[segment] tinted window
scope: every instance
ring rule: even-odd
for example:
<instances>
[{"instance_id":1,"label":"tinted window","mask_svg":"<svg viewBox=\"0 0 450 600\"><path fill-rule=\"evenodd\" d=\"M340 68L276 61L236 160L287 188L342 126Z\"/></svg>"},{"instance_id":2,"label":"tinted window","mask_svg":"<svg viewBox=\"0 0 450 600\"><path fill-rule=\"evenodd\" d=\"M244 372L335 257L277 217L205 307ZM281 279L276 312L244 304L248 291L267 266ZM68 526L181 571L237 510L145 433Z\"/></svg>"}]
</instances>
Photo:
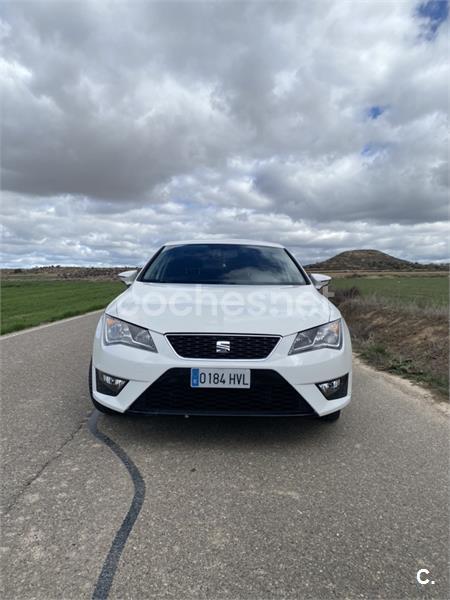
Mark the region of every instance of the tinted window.
<instances>
[{"instance_id":1,"label":"tinted window","mask_svg":"<svg viewBox=\"0 0 450 600\"><path fill-rule=\"evenodd\" d=\"M285 250L280 248L231 244L199 244L179 246L168 246L160 252L141 277L141 281L160 283L222 284L249 285L302 285L307 283L300 270Z\"/></svg>"}]
</instances>

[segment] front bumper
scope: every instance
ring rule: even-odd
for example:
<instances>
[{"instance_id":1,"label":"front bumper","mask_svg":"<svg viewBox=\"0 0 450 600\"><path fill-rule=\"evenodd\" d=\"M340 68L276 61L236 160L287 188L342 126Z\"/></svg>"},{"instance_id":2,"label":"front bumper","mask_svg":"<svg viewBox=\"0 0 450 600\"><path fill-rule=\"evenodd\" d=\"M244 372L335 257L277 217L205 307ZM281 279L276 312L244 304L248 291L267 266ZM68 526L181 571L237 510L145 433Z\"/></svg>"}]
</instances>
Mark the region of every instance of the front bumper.
<instances>
[{"instance_id":1,"label":"front bumper","mask_svg":"<svg viewBox=\"0 0 450 600\"><path fill-rule=\"evenodd\" d=\"M94 342L92 368L93 396L96 401L109 408L122 413L163 414L269 415L273 416L300 415L316 415L323 416L341 409L350 402L352 381L350 337L345 322L343 344L340 350L324 349L293 355L288 354L296 334L283 337L268 358L255 360L205 359L190 359L178 357L163 334L151 333L159 353L121 345L106 346L103 341L103 315L97 327ZM191 389L189 383L189 368L200 367L252 369L252 390ZM129 381L117 396L98 393L96 386L95 369ZM347 395L335 400L327 400L317 387L317 383L343 376L349 373Z\"/></svg>"}]
</instances>

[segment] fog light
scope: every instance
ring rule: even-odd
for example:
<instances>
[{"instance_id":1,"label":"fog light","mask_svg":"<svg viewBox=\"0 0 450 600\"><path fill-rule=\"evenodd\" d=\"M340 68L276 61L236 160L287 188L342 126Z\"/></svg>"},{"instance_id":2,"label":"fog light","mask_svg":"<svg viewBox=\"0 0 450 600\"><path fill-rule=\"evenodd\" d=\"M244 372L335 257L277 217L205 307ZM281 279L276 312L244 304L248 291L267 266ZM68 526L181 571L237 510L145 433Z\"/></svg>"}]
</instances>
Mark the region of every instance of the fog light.
<instances>
[{"instance_id":1,"label":"fog light","mask_svg":"<svg viewBox=\"0 0 450 600\"><path fill-rule=\"evenodd\" d=\"M348 380L348 375L345 376L317 384L318 387L326 398L329 400L334 400L343 397L347 394Z\"/></svg>"},{"instance_id":2,"label":"fog light","mask_svg":"<svg viewBox=\"0 0 450 600\"><path fill-rule=\"evenodd\" d=\"M115 396L121 391L128 381L102 372L96 369L96 386L99 393Z\"/></svg>"}]
</instances>

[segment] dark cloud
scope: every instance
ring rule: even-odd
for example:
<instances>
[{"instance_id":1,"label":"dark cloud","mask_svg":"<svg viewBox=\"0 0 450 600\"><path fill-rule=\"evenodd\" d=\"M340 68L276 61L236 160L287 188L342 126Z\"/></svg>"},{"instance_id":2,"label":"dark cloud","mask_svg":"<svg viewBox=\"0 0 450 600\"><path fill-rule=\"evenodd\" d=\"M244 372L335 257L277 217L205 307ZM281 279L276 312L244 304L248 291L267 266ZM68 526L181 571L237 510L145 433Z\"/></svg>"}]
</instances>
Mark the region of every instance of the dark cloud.
<instances>
[{"instance_id":1,"label":"dark cloud","mask_svg":"<svg viewBox=\"0 0 450 600\"><path fill-rule=\"evenodd\" d=\"M303 247L308 259L343 249L371 245L407 257L429 260L447 259L448 251L442 240L431 240L428 226L440 234L448 215L447 120L448 91L446 85L447 43L441 11L432 36L422 36L424 24L437 21L434 4L421 9L413 3L300 2L152 2L148 3L52 2L6 3L0 29L4 49L0 72L3 104L2 134L3 239L8 263L64 262L107 263L136 261L165 239L203 234L268 238Z\"/></svg>"}]
</instances>

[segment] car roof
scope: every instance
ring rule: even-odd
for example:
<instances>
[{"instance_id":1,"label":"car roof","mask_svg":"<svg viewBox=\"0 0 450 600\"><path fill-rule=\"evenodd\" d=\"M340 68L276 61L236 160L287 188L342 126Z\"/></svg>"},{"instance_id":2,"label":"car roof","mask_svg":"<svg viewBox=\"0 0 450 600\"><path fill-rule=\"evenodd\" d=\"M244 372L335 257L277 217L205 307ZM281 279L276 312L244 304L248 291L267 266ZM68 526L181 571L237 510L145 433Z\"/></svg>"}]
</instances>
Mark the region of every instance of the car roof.
<instances>
[{"instance_id":1,"label":"car roof","mask_svg":"<svg viewBox=\"0 0 450 600\"><path fill-rule=\"evenodd\" d=\"M230 238L224 239L219 239L216 238L212 239L197 239L193 240L173 241L169 241L163 244L165 246L176 246L196 244L233 244L242 245L263 246L281 248L283 248L283 246L279 244L271 242L264 241L260 241L244 239L234 239Z\"/></svg>"}]
</instances>

